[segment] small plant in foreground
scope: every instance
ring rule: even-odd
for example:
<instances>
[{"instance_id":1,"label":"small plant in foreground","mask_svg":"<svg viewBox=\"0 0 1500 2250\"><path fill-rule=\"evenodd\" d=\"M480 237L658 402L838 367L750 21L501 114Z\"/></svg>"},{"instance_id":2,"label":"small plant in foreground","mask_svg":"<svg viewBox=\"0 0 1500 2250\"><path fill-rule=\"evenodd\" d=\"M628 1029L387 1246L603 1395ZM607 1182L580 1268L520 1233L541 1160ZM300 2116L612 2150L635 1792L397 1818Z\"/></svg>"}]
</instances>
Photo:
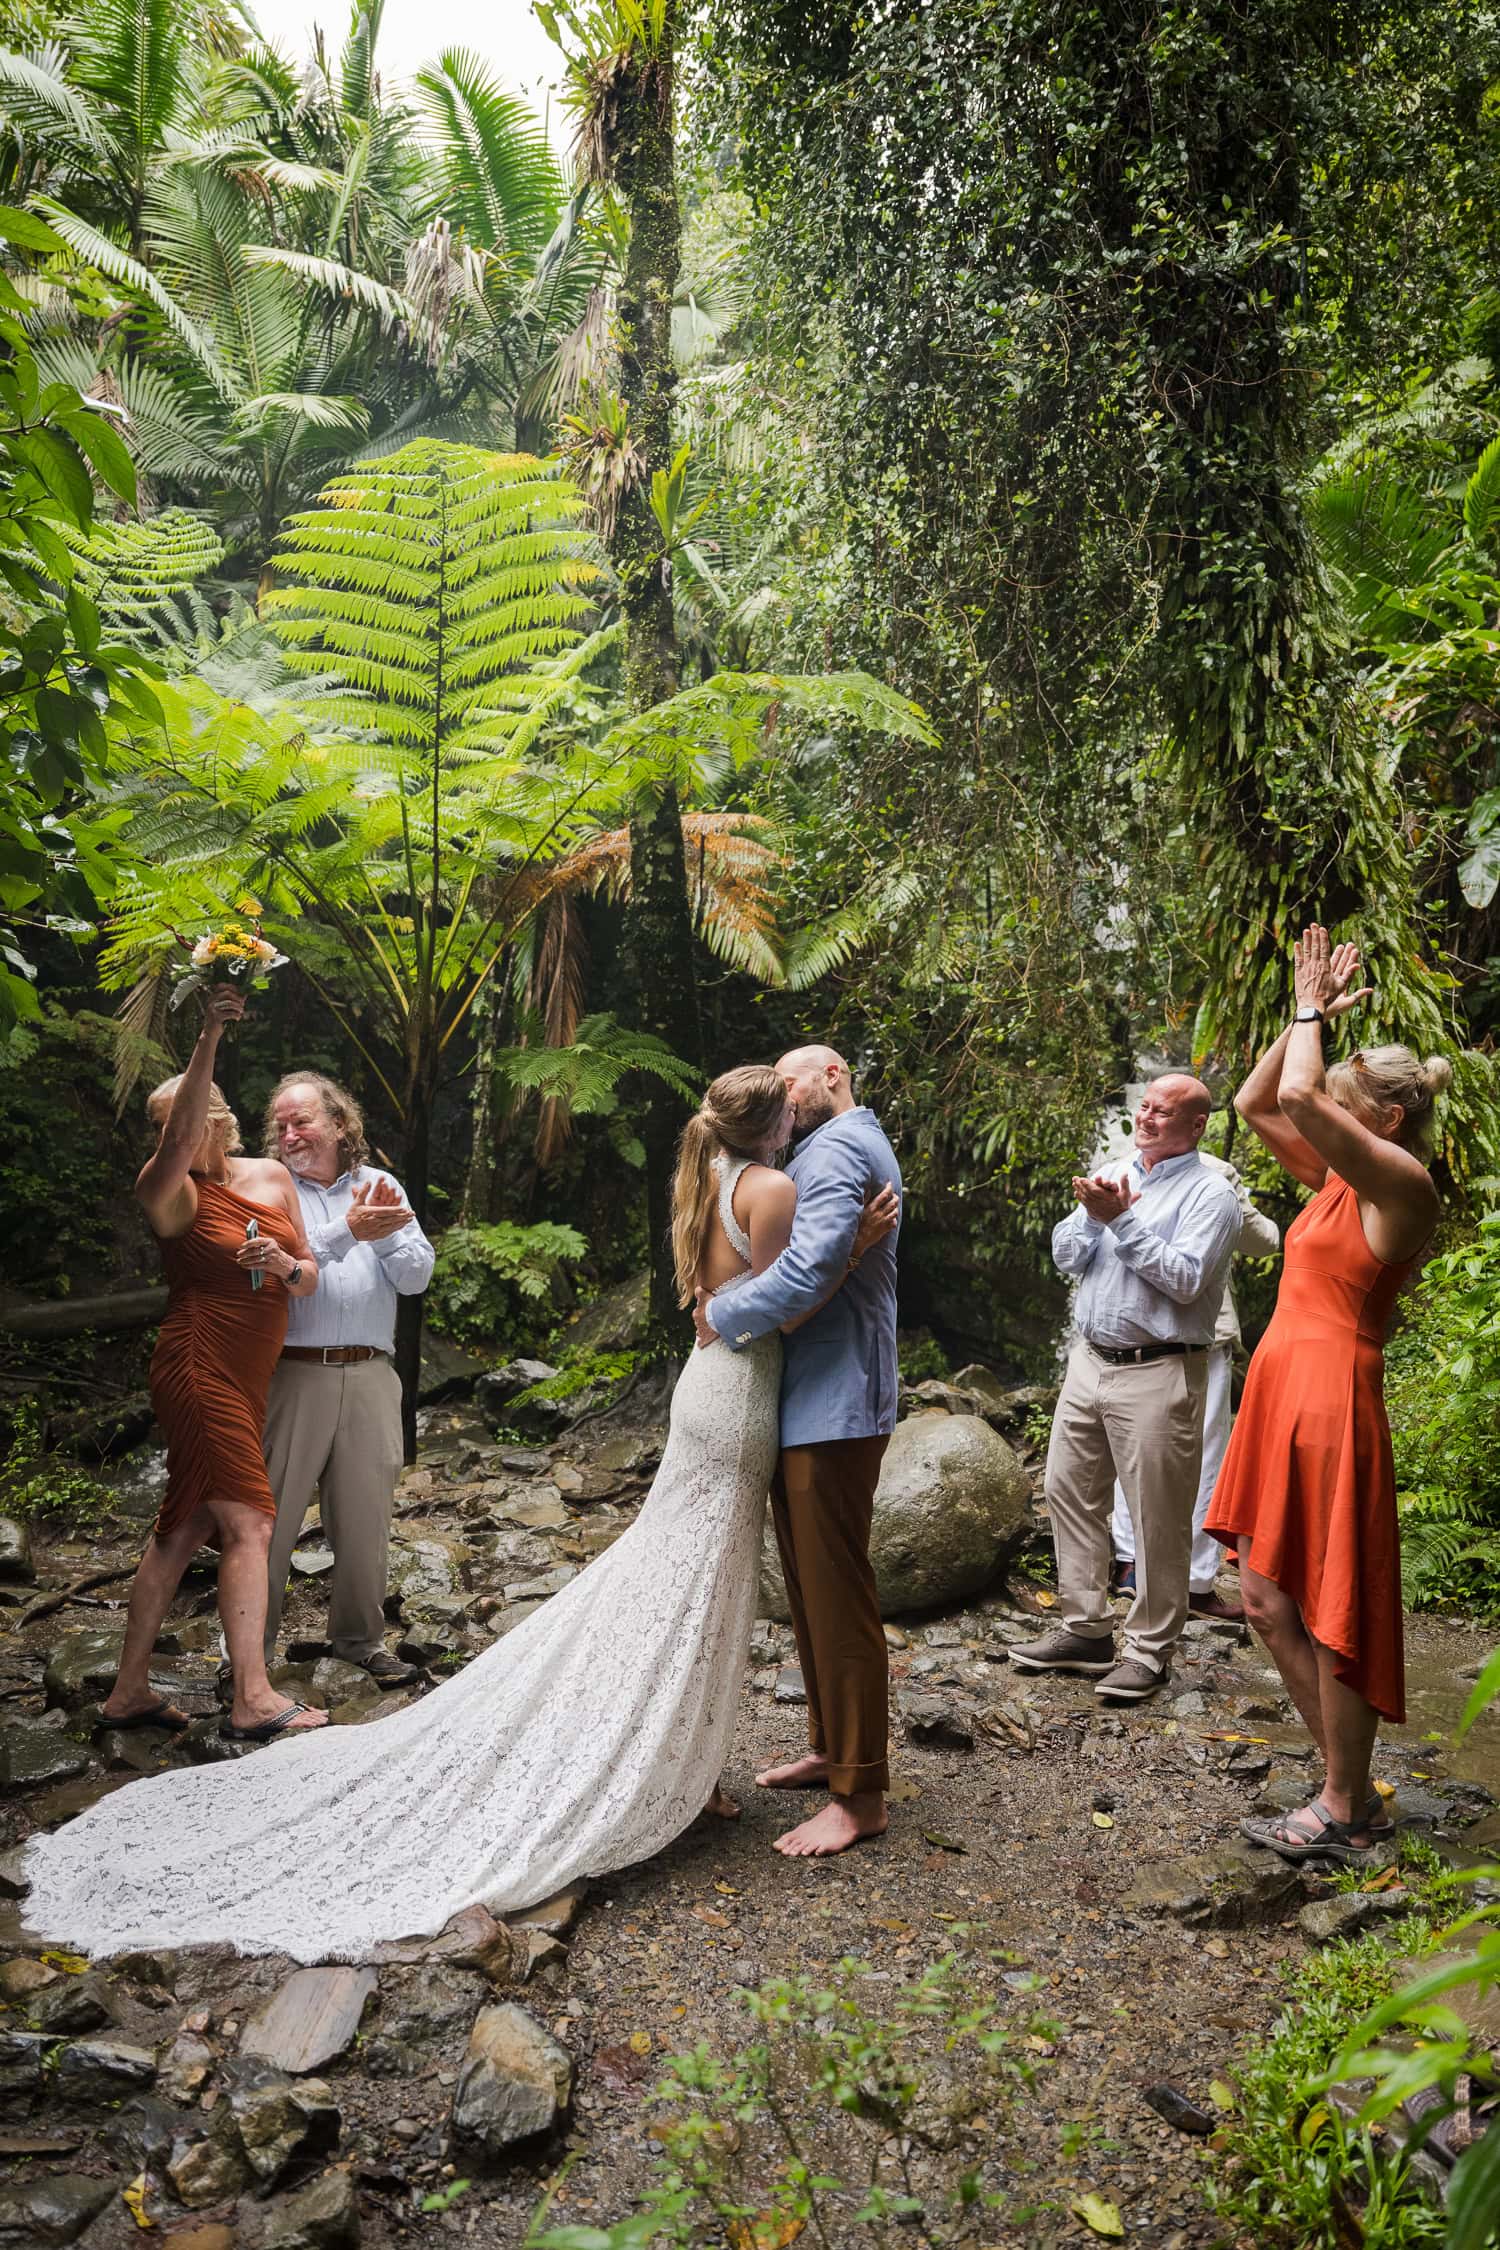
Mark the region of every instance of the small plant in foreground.
<instances>
[{"instance_id":1,"label":"small plant in foreground","mask_svg":"<svg viewBox=\"0 0 1500 2250\"><path fill-rule=\"evenodd\" d=\"M655 2184L635 2213L609 2226L547 2226L548 2204L537 2212L526 2250L641 2250L658 2243L685 2250L710 2240L758 2250L801 2236L827 2250L856 2227L869 2245L952 2246L987 2241L1001 2213L1012 2222L1022 2216L997 2183L1007 2175L1003 2138L1008 2107L1035 2080L1040 2054L1059 2027L1026 2016L1005 2021L984 1962L948 1955L894 1993L866 1965L847 1959L828 1985L808 1977L768 1981L742 1997L759 2035L726 2062L702 2046L673 2057L653 2096L652 2131L663 2146Z\"/></svg>"},{"instance_id":2,"label":"small plant in foreground","mask_svg":"<svg viewBox=\"0 0 1500 2250\"><path fill-rule=\"evenodd\" d=\"M74 1528L85 1529L101 1525L114 1509L115 1496L111 1489L85 1471L46 1451L41 1414L34 1402L23 1402L16 1411L6 1453L0 1464L0 1511L20 1521L50 1516L65 1518Z\"/></svg>"}]
</instances>

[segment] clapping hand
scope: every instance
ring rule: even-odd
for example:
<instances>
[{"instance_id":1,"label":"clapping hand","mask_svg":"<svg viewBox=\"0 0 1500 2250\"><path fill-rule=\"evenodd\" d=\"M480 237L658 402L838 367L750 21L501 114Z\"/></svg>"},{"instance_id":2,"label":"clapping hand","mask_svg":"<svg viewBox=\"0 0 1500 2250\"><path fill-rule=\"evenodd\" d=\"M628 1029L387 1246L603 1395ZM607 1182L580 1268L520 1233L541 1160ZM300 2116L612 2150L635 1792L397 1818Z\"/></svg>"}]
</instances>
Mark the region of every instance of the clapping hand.
<instances>
[{"instance_id":1,"label":"clapping hand","mask_svg":"<svg viewBox=\"0 0 1500 2250\"><path fill-rule=\"evenodd\" d=\"M1348 940L1331 947L1326 927L1311 924L1294 943L1294 993L1297 1007L1318 1007L1326 1020L1332 1020L1372 996L1373 987L1365 986L1352 991L1361 969L1358 947Z\"/></svg>"},{"instance_id":2,"label":"clapping hand","mask_svg":"<svg viewBox=\"0 0 1500 2250\"><path fill-rule=\"evenodd\" d=\"M1114 1181L1102 1173L1091 1178L1073 1177L1072 1186L1075 1197L1090 1217L1104 1224L1109 1224L1139 1199L1138 1191L1132 1188L1128 1175Z\"/></svg>"},{"instance_id":3,"label":"clapping hand","mask_svg":"<svg viewBox=\"0 0 1500 2250\"><path fill-rule=\"evenodd\" d=\"M412 1221L412 1214L399 1192L390 1181L382 1177L355 1187L346 1220L351 1233L357 1241L368 1243L386 1239Z\"/></svg>"}]
</instances>

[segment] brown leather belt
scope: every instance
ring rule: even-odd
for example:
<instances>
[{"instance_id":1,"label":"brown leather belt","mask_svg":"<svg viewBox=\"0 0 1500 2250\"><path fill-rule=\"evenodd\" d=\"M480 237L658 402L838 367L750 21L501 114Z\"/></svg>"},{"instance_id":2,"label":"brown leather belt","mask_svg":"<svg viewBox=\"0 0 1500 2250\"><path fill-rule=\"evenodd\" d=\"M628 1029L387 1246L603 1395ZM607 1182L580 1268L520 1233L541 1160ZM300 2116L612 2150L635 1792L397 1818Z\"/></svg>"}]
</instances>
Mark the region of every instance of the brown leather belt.
<instances>
[{"instance_id":1,"label":"brown leather belt","mask_svg":"<svg viewBox=\"0 0 1500 2250\"><path fill-rule=\"evenodd\" d=\"M333 1347L290 1347L283 1347L280 1357L285 1360L331 1365L342 1365L362 1363L386 1355L375 1347L361 1346Z\"/></svg>"}]
</instances>

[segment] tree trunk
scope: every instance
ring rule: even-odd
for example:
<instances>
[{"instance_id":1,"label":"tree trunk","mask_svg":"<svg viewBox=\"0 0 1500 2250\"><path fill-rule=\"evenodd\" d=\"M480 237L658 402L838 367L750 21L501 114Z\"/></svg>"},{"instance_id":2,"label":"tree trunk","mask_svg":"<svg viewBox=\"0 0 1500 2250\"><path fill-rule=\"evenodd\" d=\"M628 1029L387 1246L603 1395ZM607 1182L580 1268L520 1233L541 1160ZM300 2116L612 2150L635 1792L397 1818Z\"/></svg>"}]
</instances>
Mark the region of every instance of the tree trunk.
<instances>
[{"instance_id":1,"label":"tree trunk","mask_svg":"<svg viewBox=\"0 0 1500 2250\"><path fill-rule=\"evenodd\" d=\"M497 1124L494 1079L495 1059L502 1043L510 954L508 948L504 959L489 976L472 1008L475 1048L474 1074L475 1088L471 1106L472 1140L461 1210L462 1223L469 1226L492 1224L496 1217L496 1178L495 1155Z\"/></svg>"},{"instance_id":2,"label":"tree trunk","mask_svg":"<svg viewBox=\"0 0 1500 2250\"><path fill-rule=\"evenodd\" d=\"M407 1086L404 1105L405 1127L401 1181L412 1213L425 1230L428 1224L430 1169L430 1128L435 1074L427 1057L423 1055ZM402 1421L404 1458L408 1465L415 1461L417 1449L416 1418L418 1402L425 1293L398 1297L395 1351L395 1366L402 1385Z\"/></svg>"},{"instance_id":3,"label":"tree trunk","mask_svg":"<svg viewBox=\"0 0 1500 2250\"><path fill-rule=\"evenodd\" d=\"M619 300L620 385L641 467L619 503L614 543L626 629L626 690L631 709L642 712L678 692L679 671L670 564L651 505L651 476L672 462L671 309L680 267L681 219L675 171L673 10L668 10L666 33L659 51L637 50L621 93L611 157L615 185L630 217L630 242ZM701 1060L701 1037L679 799L671 776L636 805L631 822L631 895L624 941L635 994L635 1024L695 1065ZM641 1095L641 1138L645 1149L651 1274L650 1325L654 1340L681 1339L669 1240L671 1171L682 1111L679 1098L651 1079Z\"/></svg>"}]
</instances>

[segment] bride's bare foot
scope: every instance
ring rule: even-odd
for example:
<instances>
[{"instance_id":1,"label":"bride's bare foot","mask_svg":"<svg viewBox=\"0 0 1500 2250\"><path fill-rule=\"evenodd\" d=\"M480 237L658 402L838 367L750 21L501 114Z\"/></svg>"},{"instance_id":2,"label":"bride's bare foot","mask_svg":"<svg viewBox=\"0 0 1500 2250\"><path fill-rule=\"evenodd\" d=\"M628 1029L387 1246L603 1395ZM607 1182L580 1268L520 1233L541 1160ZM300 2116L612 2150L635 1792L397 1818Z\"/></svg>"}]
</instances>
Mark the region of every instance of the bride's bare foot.
<instances>
[{"instance_id":1,"label":"bride's bare foot","mask_svg":"<svg viewBox=\"0 0 1500 2250\"><path fill-rule=\"evenodd\" d=\"M817 1814L775 1840L773 1848L787 1857L816 1857L837 1855L863 1840L883 1833L888 1825L884 1795L878 1791L833 1798Z\"/></svg>"},{"instance_id":2,"label":"bride's bare foot","mask_svg":"<svg viewBox=\"0 0 1500 2250\"><path fill-rule=\"evenodd\" d=\"M704 1809L707 1815L724 1820L737 1820L741 1815L741 1808L738 1802L726 1793L721 1785L716 1785Z\"/></svg>"},{"instance_id":3,"label":"bride's bare foot","mask_svg":"<svg viewBox=\"0 0 1500 2250\"><path fill-rule=\"evenodd\" d=\"M827 1784L827 1761L822 1753L810 1753L802 1758L763 1770L755 1776L756 1786L765 1789L788 1789L821 1788Z\"/></svg>"}]
</instances>

